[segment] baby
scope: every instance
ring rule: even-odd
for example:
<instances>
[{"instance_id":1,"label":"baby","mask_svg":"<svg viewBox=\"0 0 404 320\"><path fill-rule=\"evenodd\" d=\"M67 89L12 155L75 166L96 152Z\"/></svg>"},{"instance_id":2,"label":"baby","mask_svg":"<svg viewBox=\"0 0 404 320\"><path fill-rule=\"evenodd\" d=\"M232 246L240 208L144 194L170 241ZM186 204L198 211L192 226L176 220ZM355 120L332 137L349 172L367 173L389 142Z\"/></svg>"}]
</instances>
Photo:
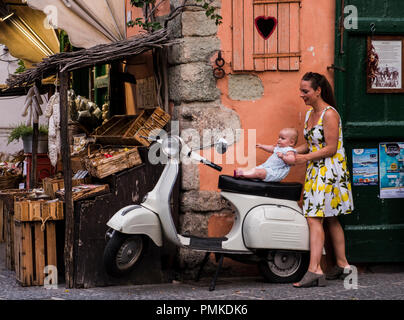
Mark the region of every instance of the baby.
<instances>
[{"instance_id":1,"label":"baby","mask_svg":"<svg viewBox=\"0 0 404 320\"><path fill-rule=\"evenodd\" d=\"M257 147L273 154L262 164L250 170L244 170L237 168L234 172L234 177L238 177L262 180L266 182L275 182L280 181L286 177L290 170L290 166L295 163L296 155L296 151L293 147L296 145L298 138L298 131L294 128L285 128L280 131L278 141L276 146L270 145L266 145L256 144Z\"/></svg>"}]
</instances>

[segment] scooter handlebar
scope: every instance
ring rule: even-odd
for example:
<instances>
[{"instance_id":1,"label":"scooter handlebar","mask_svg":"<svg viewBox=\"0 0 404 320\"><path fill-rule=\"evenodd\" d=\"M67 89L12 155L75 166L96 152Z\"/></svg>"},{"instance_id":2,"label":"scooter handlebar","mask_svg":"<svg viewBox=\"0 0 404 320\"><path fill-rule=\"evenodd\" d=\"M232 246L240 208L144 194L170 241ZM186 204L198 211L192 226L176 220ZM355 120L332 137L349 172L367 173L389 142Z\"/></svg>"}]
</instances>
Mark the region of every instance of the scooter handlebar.
<instances>
[{"instance_id":1,"label":"scooter handlebar","mask_svg":"<svg viewBox=\"0 0 404 320\"><path fill-rule=\"evenodd\" d=\"M217 165L214 163L210 161L193 151L188 145L184 144L182 150L183 154L212 168L218 171L222 171L222 167Z\"/></svg>"},{"instance_id":2,"label":"scooter handlebar","mask_svg":"<svg viewBox=\"0 0 404 320\"><path fill-rule=\"evenodd\" d=\"M162 140L157 138L160 138L158 137L144 136L140 135L139 137L150 141L155 142L162 143Z\"/></svg>"},{"instance_id":3,"label":"scooter handlebar","mask_svg":"<svg viewBox=\"0 0 404 320\"><path fill-rule=\"evenodd\" d=\"M222 171L222 167L215 164L216 163L209 162L211 161L204 159L206 160L201 160L201 162L210 167L218 171Z\"/></svg>"},{"instance_id":4,"label":"scooter handlebar","mask_svg":"<svg viewBox=\"0 0 404 320\"><path fill-rule=\"evenodd\" d=\"M222 171L222 167L200 156L195 153L185 144L183 145L185 146L182 151L190 157L193 156L193 158L198 160L202 163L218 171ZM148 140L160 143L162 143L162 140L157 137L151 137L139 136L141 137ZM182 139L179 140L183 143ZM184 151L185 148L185 153Z\"/></svg>"}]
</instances>

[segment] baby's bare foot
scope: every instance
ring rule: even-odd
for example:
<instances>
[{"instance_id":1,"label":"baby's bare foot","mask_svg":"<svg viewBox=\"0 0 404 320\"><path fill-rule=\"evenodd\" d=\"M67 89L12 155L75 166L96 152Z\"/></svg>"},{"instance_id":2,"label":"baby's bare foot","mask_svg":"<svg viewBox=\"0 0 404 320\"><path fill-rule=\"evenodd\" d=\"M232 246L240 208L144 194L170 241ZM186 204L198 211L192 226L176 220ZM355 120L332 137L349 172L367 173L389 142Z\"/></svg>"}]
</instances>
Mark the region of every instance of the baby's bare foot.
<instances>
[{"instance_id":1,"label":"baby's bare foot","mask_svg":"<svg viewBox=\"0 0 404 320\"><path fill-rule=\"evenodd\" d=\"M243 173L241 169L238 168L234 170L234 177L238 178L239 177L243 175Z\"/></svg>"}]
</instances>

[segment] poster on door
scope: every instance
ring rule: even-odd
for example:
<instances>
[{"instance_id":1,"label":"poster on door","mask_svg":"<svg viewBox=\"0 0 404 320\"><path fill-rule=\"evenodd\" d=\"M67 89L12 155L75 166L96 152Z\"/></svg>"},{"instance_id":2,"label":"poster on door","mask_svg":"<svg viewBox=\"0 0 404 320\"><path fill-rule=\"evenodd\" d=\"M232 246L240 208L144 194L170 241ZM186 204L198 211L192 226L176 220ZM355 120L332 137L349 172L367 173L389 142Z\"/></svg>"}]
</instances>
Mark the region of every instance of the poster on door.
<instances>
[{"instance_id":1,"label":"poster on door","mask_svg":"<svg viewBox=\"0 0 404 320\"><path fill-rule=\"evenodd\" d=\"M380 188L380 198L404 198L404 142L390 142L386 143L379 143L379 156Z\"/></svg>"},{"instance_id":2,"label":"poster on door","mask_svg":"<svg viewBox=\"0 0 404 320\"><path fill-rule=\"evenodd\" d=\"M402 89L402 73L402 40L392 41L382 40L380 41L372 41L372 44L379 58L378 63L378 68L375 74L375 78L372 84L372 89L384 89L388 88L395 89Z\"/></svg>"},{"instance_id":3,"label":"poster on door","mask_svg":"<svg viewBox=\"0 0 404 320\"><path fill-rule=\"evenodd\" d=\"M353 171L353 185L358 186L366 186L373 185L377 186L379 184L378 180L379 176L378 169L378 148L368 148L366 149L352 149Z\"/></svg>"}]
</instances>

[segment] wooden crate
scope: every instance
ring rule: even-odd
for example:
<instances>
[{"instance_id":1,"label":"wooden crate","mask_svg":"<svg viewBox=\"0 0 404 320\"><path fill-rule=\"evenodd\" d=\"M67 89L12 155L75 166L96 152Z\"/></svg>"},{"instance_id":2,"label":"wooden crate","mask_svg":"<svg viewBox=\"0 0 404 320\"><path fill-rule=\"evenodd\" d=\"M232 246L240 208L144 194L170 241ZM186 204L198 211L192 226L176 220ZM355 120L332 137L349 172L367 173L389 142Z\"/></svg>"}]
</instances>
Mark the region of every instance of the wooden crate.
<instances>
[{"instance_id":1,"label":"wooden crate","mask_svg":"<svg viewBox=\"0 0 404 320\"><path fill-rule=\"evenodd\" d=\"M73 201L83 200L84 199L88 198L92 198L109 192L109 185L107 184L92 184L88 185L79 185L72 188L72 197ZM56 194L63 202L64 200L64 189L62 189L58 191L57 190Z\"/></svg>"},{"instance_id":2,"label":"wooden crate","mask_svg":"<svg viewBox=\"0 0 404 320\"><path fill-rule=\"evenodd\" d=\"M103 151L91 155L85 160L86 168L90 175L101 179L114 173L133 167L142 163L137 147L128 149L126 152L124 148L119 150L111 157L105 157Z\"/></svg>"},{"instance_id":3,"label":"wooden crate","mask_svg":"<svg viewBox=\"0 0 404 320\"><path fill-rule=\"evenodd\" d=\"M64 188L64 179L62 178L48 177L44 179L43 180L43 187L45 194L46 194L52 198L53 198L54 200L56 191L60 190L60 189Z\"/></svg>"},{"instance_id":4,"label":"wooden crate","mask_svg":"<svg viewBox=\"0 0 404 320\"><path fill-rule=\"evenodd\" d=\"M157 98L157 94L155 76L145 78L136 80L136 93L135 97L136 101L136 107L141 109L150 108L154 108L158 103Z\"/></svg>"},{"instance_id":5,"label":"wooden crate","mask_svg":"<svg viewBox=\"0 0 404 320\"><path fill-rule=\"evenodd\" d=\"M101 126L96 129L93 133L93 135L96 139L96 142L101 144L108 145L136 145L139 143L132 137L125 137L124 135L133 122L135 122L138 116L136 115L118 115L114 116Z\"/></svg>"},{"instance_id":6,"label":"wooden crate","mask_svg":"<svg viewBox=\"0 0 404 320\"><path fill-rule=\"evenodd\" d=\"M45 194L49 196L53 199L56 198L56 192L64 188L64 179L62 178L48 177L43 180L43 188L45 192ZM86 178L82 179L72 179L72 187L77 186L81 184L86 184L90 183L91 178Z\"/></svg>"},{"instance_id":7,"label":"wooden crate","mask_svg":"<svg viewBox=\"0 0 404 320\"><path fill-rule=\"evenodd\" d=\"M148 137L151 131L159 132L170 120L170 115L165 112L160 108L158 107L154 109L144 110L142 115L140 116L146 121L136 128L134 128L138 130L128 130L126 134L133 136L141 145L148 146L152 143L148 140L141 137L143 136Z\"/></svg>"},{"instance_id":8,"label":"wooden crate","mask_svg":"<svg viewBox=\"0 0 404 320\"><path fill-rule=\"evenodd\" d=\"M47 266L57 266L56 237L56 233L55 222L49 221L44 224L37 222L22 222L15 220L14 223L14 242L15 262L16 280L23 286L44 285L45 274L43 269Z\"/></svg>"},{"instance_id":9,"label":"wooden crate","mask_svg":"<svg viewBox=\"0 0 404 320\"><path fill-rule=\"evenodd\" d=\"M14 219L21 222L38 221L44 222L50 220L64 220L63 207L63 202L59 201L58 199L54 200L32 200L15 198L17 199L14 203Z\"/></svg>"},{"instance_id":10,"label":"wooden crate","mask_svg":"<svg viewBox=\"0 0 404 320\"><path fill-rule=\"evenodd\" d=\"M14 189L9 189L0 191L0 200L3 204L2 206L3 216L2 214L3 228L2 226L4 236L5 244L5 266L8 270L15 271L14 256L14 202L16 197L26 195L30 193L26 190Z\"/></svg>"},{"instance_id":11,"label":"wooden crate","mask_svg":"<svg viewBox=\"0 0 404 320\"><path fill-rule=\"evenodd\" d=\"M142 111L137 117L130 125L129 128L126 129L123 136L126 137L133 137L140 128L144 125L147 120L147 117L145 111Z\"/></svg>"},{"instance_id":12,"label":"wooden crate","mask_svg":"<svg viewBox=\"0 0 404 320\"><path fill-rule=\"evenodd\" d=\"M151 131L155 129L159 131L170 121L171 116L159 107L150 109L146 109L142 111L137 115L114 116L103 125L94 131L93 135L96 139L97 143L103 144L120 145L138 145L149 146L151 142L141 137L142 135L147 136Z\"/></svg>"},{"instance_id":13,"label":"wooden crate","mask_svg":"<svg viewBox=\"0 0 404 320\"><path fill-rule=\"evenodd\" d=\"M108 136L118 136L123 135L132 122L136 120L137 116L138 115L115 115L105 123L101 126L95 129L93 133L93 135L97 136L101 135Z\"/></svg>"}]
</instances>

